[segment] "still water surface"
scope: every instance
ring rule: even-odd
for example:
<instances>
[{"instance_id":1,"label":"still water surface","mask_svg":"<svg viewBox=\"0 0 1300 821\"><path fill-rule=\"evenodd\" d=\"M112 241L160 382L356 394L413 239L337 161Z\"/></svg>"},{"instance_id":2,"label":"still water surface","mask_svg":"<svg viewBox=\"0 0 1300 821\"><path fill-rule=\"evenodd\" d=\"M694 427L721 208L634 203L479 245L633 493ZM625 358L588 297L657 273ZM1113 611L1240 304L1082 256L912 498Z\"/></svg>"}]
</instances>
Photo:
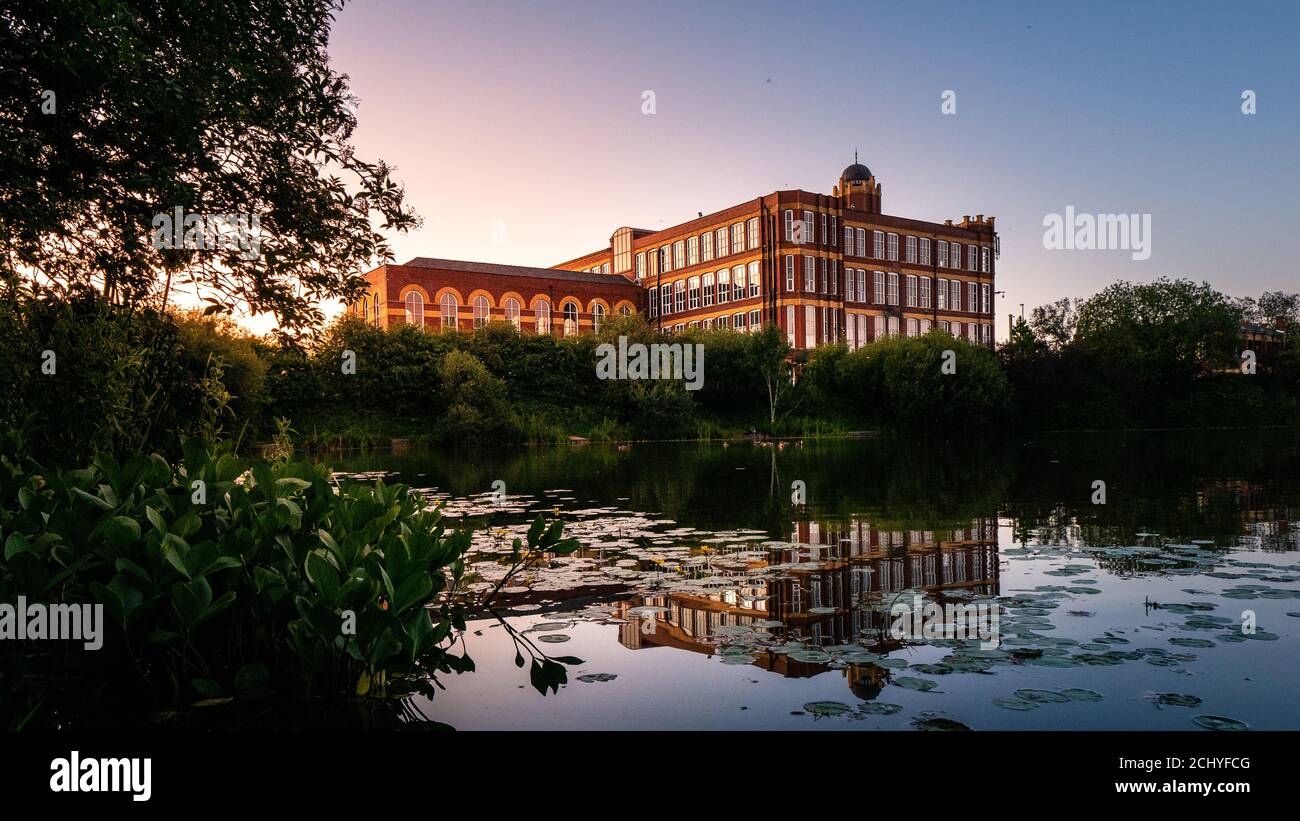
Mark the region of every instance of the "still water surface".
<instances>
[{"instance_id":1,"label":"still water surface","mask_svg":"<svg viewBox=\"0 0 1300 821\"><path fill-rule=\"evenodd\" d=\"M472 568L485 589L503 574L496 558L538 512L562 518L584 549L549 562L502 591L496 617L473 620L465 639L478 671L444 680L447 689L421 707L428 716L461 729L1184 729L1227 727L1300 730L1294 687L1300 673L1300 441L1292 431L1062 435L923 443L882 439L722 444L669 443L358 456L335 460L339 471L380 475L415 486L479 529ZM969 637L906 633L891 607L920 603L974 605L985 618L961 622ZM579 658L559 692L542 696L514 661L522 652Z\"/></svg>"}]
</instances>

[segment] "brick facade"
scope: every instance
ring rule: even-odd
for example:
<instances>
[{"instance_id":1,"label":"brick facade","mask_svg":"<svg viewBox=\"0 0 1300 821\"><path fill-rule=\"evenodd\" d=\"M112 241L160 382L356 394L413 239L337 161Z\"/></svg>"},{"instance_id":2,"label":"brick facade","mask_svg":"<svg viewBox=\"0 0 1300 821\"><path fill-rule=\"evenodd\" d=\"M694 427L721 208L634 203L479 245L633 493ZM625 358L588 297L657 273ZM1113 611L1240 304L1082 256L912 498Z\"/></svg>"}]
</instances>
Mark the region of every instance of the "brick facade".
<instances>
[{"instance_id":1,"label":"brick facade","mask_svg":"<svg viewBox=\"0 0 1300 821\"><path fill-rule=\"evenodd\" d=\"M537 330L536 306L550 305L552 332L563 332L566 305L572 332L588 332L602 314L638 310L664 331L700 325L750 330L774 322L797 349L844 341L853 349L889 334L920 334L938 326L977 343L992 345L997 246L994 218L981 215L937 223L883 214L881 187L868 168L854 162L828 195L799 190L777 191L660 231L623 227L612 235L609 246L547 269L418 258L405 265L386 265L366 275L373 285L365 314L385 326L407 319L406 295L415 290L423 301L425 325L443 325L441 302L449 293L455 299L455 327L472 329L476 322L503 320L516 304L522 331Z\"/></svg>"}]
</instances>

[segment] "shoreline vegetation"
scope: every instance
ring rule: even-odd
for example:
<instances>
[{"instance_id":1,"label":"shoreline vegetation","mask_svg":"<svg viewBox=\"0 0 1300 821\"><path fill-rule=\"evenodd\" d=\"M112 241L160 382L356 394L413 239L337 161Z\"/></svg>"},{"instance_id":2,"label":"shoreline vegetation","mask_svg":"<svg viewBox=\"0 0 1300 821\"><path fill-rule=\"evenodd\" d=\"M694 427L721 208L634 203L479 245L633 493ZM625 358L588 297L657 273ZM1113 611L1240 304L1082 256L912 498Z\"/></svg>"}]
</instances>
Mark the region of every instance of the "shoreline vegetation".
<instances>
[{"instance_id":1,"label":"shoreline vegetation","mask_svg":"<svg viewBox=\"0 0 1300 821\"><path fill-rule=\"evenodd\" d=\"M1251 373L1243 372L1239 331L1244 320L1296 325L1300 296L1268 293L1258 302L1233 299L1184 279L1143 284L1118 283L1089 299L1043 306L1012 328L1011 339L993 351L936 331L920 337L890 337L851 351L843 344L793 352L775 327L748 334L724 330L688 330L670 340L703 348L701 384L691 391L681 379L601 379L598 346L609 343L654 344L666 338L639 317L611 317L596 334L571 338L522 334L503 322L464 332L398 327L388 331L345 317L299 340L252 336L226 317L110 305L92 290L65 296L12 289L0 298L0 343L10 354L0 366L0 430L18 430L45 465L77 466L103 454L118 458L155 452L174 457L184 437L231 441L241 454L289 448L308 453L377 448L545 444L768 440L889 435L945 440L987 432L1156 430L1295 426L1300 420L1300 360L1295 343L1259 356Z\"/></svg>"}]
</instances>

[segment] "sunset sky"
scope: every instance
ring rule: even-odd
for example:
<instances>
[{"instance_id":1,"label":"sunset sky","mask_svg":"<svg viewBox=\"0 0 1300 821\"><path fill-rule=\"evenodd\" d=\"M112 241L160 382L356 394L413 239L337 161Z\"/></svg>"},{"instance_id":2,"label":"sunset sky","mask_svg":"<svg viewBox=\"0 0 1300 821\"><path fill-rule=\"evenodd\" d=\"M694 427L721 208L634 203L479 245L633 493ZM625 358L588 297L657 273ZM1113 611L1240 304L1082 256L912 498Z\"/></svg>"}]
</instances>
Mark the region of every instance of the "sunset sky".
<instances>
[{"instance_id":1,"label":"sunset sky","mask_svg":"<svg viewBox=\"0 0 1300 821\"><path fill-rule=\"evenodd\" d=\"M393 240L399 263L417 255L548 266L603 246L618 225L661 228L780 188L828 192L856 149L883 185L885 213L938 221L978 213L997 216L1002 242L998 287L1008 293L997 305L999 335L1005 335L1005 314L1064 296L1085 296L1118 279L1147 280L1163 275L1204 279L1235 296L1300 287L1296 223L1300 189L1300 14L1294 4L1159 4L707 2L403 2L371 0L349 4L339 16L331 42L331 56L359 99L358 155L392 162L425 226ZM1143 262L1124 251L1047 251L1042 220L1069 207L1084 213L1150 213L1153 253ZM941 94L956 91L957 115L941 114ZM1242 91L1256 92L1257 114L1242 114ZM644 90L655 91L657 113L642 114ZM493 241L497 223L505 226L504 242Z\"/></svg>"}]
</instances>

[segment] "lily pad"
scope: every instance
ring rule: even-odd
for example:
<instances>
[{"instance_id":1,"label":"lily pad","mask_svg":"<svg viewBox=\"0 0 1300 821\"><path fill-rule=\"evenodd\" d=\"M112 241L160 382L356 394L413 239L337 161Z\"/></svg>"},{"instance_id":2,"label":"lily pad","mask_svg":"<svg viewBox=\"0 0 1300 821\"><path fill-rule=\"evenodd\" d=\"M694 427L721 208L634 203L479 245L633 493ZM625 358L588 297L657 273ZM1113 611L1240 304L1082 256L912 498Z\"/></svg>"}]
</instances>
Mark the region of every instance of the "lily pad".
<instances>
[{"instance_id":1,"label":"lily pad","mask_svg":"<svg viewBox=\"0 0 1300 821\"><path fill-rule=\"evenodd\" d=\"M1197 725L1207 729L1219 731L1241 731L1248 730L1249 726L1244 722L1230 718L1218 716L1206 715L1196 716L1191 720Z\"/></svg>"},{"instance_id":2,"label":"lily pad","mask_svg":"<svg viewBox=\"0 0 1300 821\"><path fill-rule=\"evenodd\" d=\"M993 704L1002 708L1017 711L1026 711L1036 709L1040 704L1017 697L1012 696L1010 697L999 697L992 700Z\"/></svg>"},{"instance_id":3,"label":"lily pad","mask_svg":"<svg viewBox=\"0 0 1300 821\"><path fill-rule=\"evenodd\" d=\"M1193 695L1177 693L1158 693L1156 699L1157 703L1168 706L1195 707L1202 703L1202 699Z\"/></svg>"},{"instance_id":4,"label":"lily pad","mask_svg":"<svg viewBox=\"0 0 1300 821\"><path fill-rule=\"evenodd\" d=\"M1014 696L1021 699L1033 702L1042 703L1062 703L1070 701L1069 697L1061 693L1053 691L1040 689L1025 688L1014 691Z\"/></svg>"},{"instance_id":5,"label":"lily pad","mask_svg":"<svg viewBox=\"0 0 1300 821\"><path fill-rule=\"evenodd\" d=\"M936 686L935 682L924 679L912 677L900 677L893 680L893 683L904 688L923 692L927 692L931 690Z\"/></svg>"},{"instance_id":6,"label":"lily pad","mask_svg":"<svg viewBox=\"0 0 1300 821\"><path fill-rule=\"evenodd\" d=\"M816 716L832 716L841 715L850 711L851 707L844 703L832 701L822 701L820 702L813 702L803 705L803 710Z\"/></svg>"}]
</instances>

